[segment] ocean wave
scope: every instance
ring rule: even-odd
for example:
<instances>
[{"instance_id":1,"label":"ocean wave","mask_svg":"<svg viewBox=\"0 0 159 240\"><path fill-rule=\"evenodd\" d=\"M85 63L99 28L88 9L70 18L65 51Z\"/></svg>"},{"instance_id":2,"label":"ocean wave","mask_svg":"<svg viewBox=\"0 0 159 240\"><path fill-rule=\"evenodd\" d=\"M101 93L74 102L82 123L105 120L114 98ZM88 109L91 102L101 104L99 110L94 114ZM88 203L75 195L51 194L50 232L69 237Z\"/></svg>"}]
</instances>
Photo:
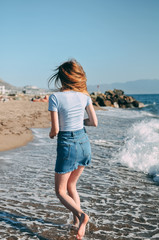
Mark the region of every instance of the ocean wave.
<instances>
[{"instance_id":1,"label":"ocean wave","mask_svg":"<svg viewBox=\"0 0 159 240\"><path fill-rule=\"evenodd\" d=\"M107 116L116 118L127 119L133 119L145 117L155 117L158 115L151 113L151 112L139 109L133 109L135 108L129 109L120 109L108 107L109 108L106 108L108 111L99 110L97 113L97 115L102 116Z\"/></svg>"},{"instance_id":2,"label":"ocean wave","mask_svg":"<svg viewBox=\"0 0 159 240\"><path fill-rule=\"evenodd\" d=\"M97 140L90 140L90 141L92 144L106 148L114 148L119 147L117 146L121 143L117 140L112 141L114 140L111 141L109 140L110 141L102 139L97 139L99 140L95 139Z\"/></svg>"},{"instance_id":3,"label":"ocean wave","mask_svg":"<svg viewBox=\"0 0 159 240\"><path fill-rule=\"evenodd\" d=\"M152 176L153 180L159 182L159 150L158 146L159 140L159 121L155 119L150 119L152 120L144 120L138 123L136 123L129 129L127 133L127 137L125 141L125 143L118 156L120 160L121 164L122 164L132 169L137 171L141 171L147 173L151 176Z\"/></svg>"}]
</instances>

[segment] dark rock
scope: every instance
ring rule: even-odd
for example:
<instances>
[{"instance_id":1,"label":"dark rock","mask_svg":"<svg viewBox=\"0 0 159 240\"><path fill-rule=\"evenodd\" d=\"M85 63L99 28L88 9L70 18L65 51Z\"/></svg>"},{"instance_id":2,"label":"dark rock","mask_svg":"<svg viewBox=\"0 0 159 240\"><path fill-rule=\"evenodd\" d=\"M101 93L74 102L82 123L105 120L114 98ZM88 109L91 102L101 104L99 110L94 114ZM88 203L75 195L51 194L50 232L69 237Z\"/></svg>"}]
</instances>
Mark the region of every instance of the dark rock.
<instances>
[{"instance_id":1,"label":"dark rock","mask_svg":"<svg viewBox=\"0 0 159 240\"><path fill-rule=\"evenodd\" d=\"M104 100L106 100L101 96L97 96L96 100L100 106L105 106Z\"/></svg>"},{"instance_id":2,"label":"dark rock","mask_svg":"<svg viewBox=\"0 0 159 240\"><path fill-rule=\"evenodd\" d=\"M128 108L134 108L134 105L132 103L126 102L125 107Z\"/></svg>"},{"instance_id":3,"label":"dark rock","mask_svg":"<svg viewBox=\"0 0 159 240\"><path fill-rule=\"evenodd\" d=\"M130 103L132 103L134 100L134 98L130 96L126 96L126 101Z\"/></svg>"},{"instance_id":4,"label":"dark rock","mask_svg":"<svg viewBox=\"0 0 159 240\"><path fill-rule=\"evenodd\" d=\"M124 93L124 91L116 89L115 88L113 92L119 96L123 95Z\"/></svg>"},{"instance_id":5,"label":"dark rock","mask_svg":"<svg viewBox=\"0 0 159 240\"><path fill-rule=\"evenodd\" d=\"M133 97L124 95L124 91L116 89L113 90L115 91L110 90L105 92L105 94L99 93L100 92L95 92L91 93L91 97L92 99L93 105L98 106L106 106L118 108L132 108L137 107L135 108L140 108L144 107L144 104L134 99Z\"/></svg>"},{"instance_id":6,"label":"dark rock","mask_svg":"<svg viewBox=\"0 0 159 240\"><path fill-rule=\"evenodd\" d=\"M105 100L104 102L105 106L109 106L113 107L113 105L111 101L109 100Z\"/></svg>"},{"instance_id":7,"label":"dark rock","mask_svg":"<svg viewBox=\"0 0 159 240\"><path fill-rule=\"evenodd\" d=\"M114 96L115 95L113 91L111 90L107 91L105 93L106 96L112 95L110 96Z\"/></svg>"},{"instance_id":8,"label":"dark rock","mask_svg":"<svg viewBox=\"0 0 159 240\"><path fill-rule=\"evenodd\" d=\"M135 101L132 102L133 106L137 108L139 107L139 102L135 100Z\"/></svg>"},{"instance_id":9,"label":"dark rock","mask_svg":"<svg viewBox=\"0 0 159 240\"><path fill-rule=\"evenodd\" d=\"M123 107L121 106L126 104L126 103L125 99L120 97L118 100L119 107Z\"/></svg>"},{"instance_id":10,"label":"dark rock","mask_svg":"<svg viewBox=\"0 0 159 240\"><path fill-rule=\"evenodd\" d=\"M111 100L112 99L111 95L108 95L105 97L109 100Z\"/></svg>"},{"instance_id":11,"label":"dark rock","mask_svg":"<svg viewBox=\"0 0 159 240\"><path fill-rule=\"evenodd\" d=\"M92 102L94 106L98 106L99 107L100 106L96 100L96 98L92 98Z\"/></svg>"},{"instance_id":12,"label":"dark rock","mask_svg":"<svg viewBox=\"0 0 159 240\"><path fill-rule=\"evenodd\" d=\"M94 107L95 106L99 107L101 106L97 103L99 102L94 101L96 102L93 102Z\"/></svg>"}]
</instances>

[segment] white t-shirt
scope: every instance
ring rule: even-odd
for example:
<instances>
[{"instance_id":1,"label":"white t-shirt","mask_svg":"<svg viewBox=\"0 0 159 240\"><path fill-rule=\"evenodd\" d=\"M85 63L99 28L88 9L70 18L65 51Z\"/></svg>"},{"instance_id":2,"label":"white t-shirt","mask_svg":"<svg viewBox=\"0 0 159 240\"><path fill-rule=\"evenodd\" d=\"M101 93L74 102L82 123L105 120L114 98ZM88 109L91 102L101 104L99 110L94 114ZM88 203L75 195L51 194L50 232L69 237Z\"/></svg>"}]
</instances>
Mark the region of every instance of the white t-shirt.
<instances>
[{"instance_id":1,"label":"white t-shirt","mask_svg":"<svg viewBox=\"0 0 159 240\"><path fill-rule=\"evenodd\" d=\"M56 92L49 97L49 105L48 110L51 111L56 111L58 112L59 124L59 130L62 131L73 131L78 130L83 128L84 113L86 106L88 106L91 102L91 98L85 94L81 93L82 92L70 91L65 91L63 92Z\"/></svg>"}]
</instances>

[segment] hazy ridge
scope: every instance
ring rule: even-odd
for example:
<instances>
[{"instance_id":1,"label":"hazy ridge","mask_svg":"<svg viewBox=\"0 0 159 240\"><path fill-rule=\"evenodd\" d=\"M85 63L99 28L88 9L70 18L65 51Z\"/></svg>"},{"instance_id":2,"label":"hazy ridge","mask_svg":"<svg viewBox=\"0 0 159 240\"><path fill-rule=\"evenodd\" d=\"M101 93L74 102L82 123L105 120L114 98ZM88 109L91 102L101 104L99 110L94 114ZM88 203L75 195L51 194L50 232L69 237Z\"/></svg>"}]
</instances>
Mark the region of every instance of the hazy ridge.
<instances>
[{"instance_id":1,"label":"hazy ridge","mask_svg":"<svg viewBox=\"0 0 159 240\"><path fill-rule=\"evenodd\" d=\"M5 86L6 89L11 90L16 90L20 89L20 88L12 85L6 82L1 79L0 80L0 86Z\"/></svg>"},{"instance_id":2,"label":"hazy ridge","mask_svg":"<svg viewBox=\"0 0 159 240\"><path fill-rule=\"evenodd\" d=\"M158 79L154 79L150 80L148 79L144 79L146 80L138 80L126 82L121 83L119 82L114 83L110 84L101 84L99 85L99 91L104 92L108 90L119 89L123 90L125 93L126 94L159 94L159 81ZM0 86L5 86L6 89L10 90L14 89L15 90L21 90L22 88L15 86L11 85L11 84L6 82L1 79L0 80ZM88 91L91 92L96 91L98 90L97 88L98 82L97 85L88 85Z\"/></svg>"},{"instance_id":3,"label":"hazy ridge","mask_svg":"<svg viewBox=\"0 0 159 240\"><path fill-rule=\"evenodd\" d=\"M125 93L126 94L159 94L159 80L155 79L149 80L150 79L146 79L144 80L138 80L121 83L118 82L110 84L100 84L99 87L99 91L104 92L108 90L112 90L116 88L117 89L122 89ZM97 85L89 85L88 88L88 92L97 91Z\"/></svg>"}]
</instances>

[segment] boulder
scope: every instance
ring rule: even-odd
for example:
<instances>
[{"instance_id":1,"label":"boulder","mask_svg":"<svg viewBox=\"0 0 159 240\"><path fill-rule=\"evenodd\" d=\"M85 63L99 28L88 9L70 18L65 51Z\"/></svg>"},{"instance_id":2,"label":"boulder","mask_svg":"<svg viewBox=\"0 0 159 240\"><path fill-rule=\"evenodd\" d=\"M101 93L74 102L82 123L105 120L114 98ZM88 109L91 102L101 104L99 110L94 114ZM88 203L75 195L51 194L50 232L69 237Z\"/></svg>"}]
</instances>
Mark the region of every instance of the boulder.
<instances>
[{"instance_id":1,"label":"boulder","mask_svg":"<svg viewBox=\"0 0 159 240\"><path fill-rule=\"evenodd\" d=\"M104 102L105 106L108 106L111 107L109 106L113 107L113 105L111 101L109 100L105 100Z\"/></svg>"},{"instance_id":2,"label":"boulder","mask_svg":"<svg viewBox=\"0 0 159 240\"><path fill-rule=\"evenodd\" d=\"M144 104L136 100L131 96L128 96L124 95L124 91L116 89L113 90L105 91L105 94L97 92L95 92L91 93L91 97L92 99L93 105L98 106L106 106L118 108L132 108L137 107L135 108L140 108L144 107Z\"/></svg>"},{"instance_id":3,"label":"boulder","mask_svg":"<svg viewBox=\"0 0 159 240\"><path fill-rule=\"evenodd\" d=\"M111 90L107 91L105 93L106 96L112 95L110 96L114 96L116 94Z\"/></svg>"},{"instance_id":4,"label":"boulder","mask_svg":"<svg viewBox=\"0 0 159 240\"><path fill-rule=\"evenodd\" d=\"M121 108L123 104L124 106L126 103L125 99L120 97L118 100L118 103Z\"/></svg>"},{"instance_id":5,"label":"boulder","mask_svg":"<svg viewBox=\"0 0 159 240\"><path fill-rule=\"evenodd\" d=\"M125 104L125 108L134 108L134 105L132 103L126 102Z\"/></svg>"},{"instance_id":6,"label":"boulder","mask_svg":"<svg viewBox=\"0 0 159 240\"><path fill-rule=\"evenodd\" d=\"M126 96L126 100L127 102L132 103L135 99L134 98L130 96Z\"/></svg>"},{"instance_id":7,"label":"boulder","mask_svg":"<svg viewBox=\"0 0 159 240\"><path fill-rule=\"evenodd\" d=\"M116 89L115 88L113 92L119 96L122 96L124 93L124 91Z\"/></svg>"},{"instance_id":8,"label":"boulder","mask_svg":"<svg viewBox=\"0 0 159 240\"><path fill-rule=\"evenodd\" d=\"M99 105L101 106L105 106L105 102L104 104L105 99L101 96L97 96L96 100Z\"/></svg>"},{"instance_id":9,"label":"boulder","mask_svg":"<svg viewBox=\"0 0 159 240\"><path fill-rule=\"evenodd\" d=\"M92 100L92 104L95 106L100 107L100 106L96 100L96 98L91 98Z\"/></svg>"},{"instance_id":10,"label":"boulder","mask_svg":"<svg viewBox=\"0 0 159 240\"><path fill-rule=\"evenodd\" d=\"M135 100L132 102L132 105L137 108L139 107L139 102Z\"/></svg>"}]
</instances>

